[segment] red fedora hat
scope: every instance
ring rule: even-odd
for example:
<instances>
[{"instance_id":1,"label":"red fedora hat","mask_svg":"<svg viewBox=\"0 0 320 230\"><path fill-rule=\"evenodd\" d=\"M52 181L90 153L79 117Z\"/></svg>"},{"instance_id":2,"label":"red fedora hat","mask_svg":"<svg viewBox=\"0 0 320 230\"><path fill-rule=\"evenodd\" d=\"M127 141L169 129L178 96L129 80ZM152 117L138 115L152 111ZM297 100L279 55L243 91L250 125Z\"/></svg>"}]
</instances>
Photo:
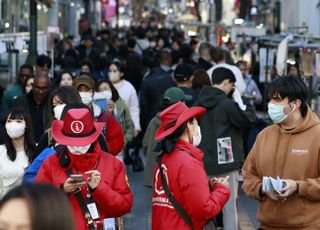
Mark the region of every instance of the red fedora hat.
<instances>
[{"instance_id":1,"label":"red fedora hat","mask_svg":"<svg viewBox=\"0 0 320 230\"><path fill-rule=\"evenodd\" d=\"M193 117L199 117L203 115L206 111L206 109L202 107L193 107L189 108L182 102L177 102L166 109L160 113L160 118L161 122L162 122L155 135L155 140L160 140L170 135L184 123Z\"/></svg>"},{"instance_id":2,"label":"red fedora hat","mask_svg":"<svg viewBox=\"0 0 320 230\"><path fill-rule=\"evenodd\" d=\"M71 109L67 111L64 120L57 120L53 121L52 126L52 135L55 141L62 145L77 146L85 146L90 144L96 141L104 126L104 123L99 122L95 122L93 117L90 111L84 107L80 109Z\"/></svg>"}]
</instances>

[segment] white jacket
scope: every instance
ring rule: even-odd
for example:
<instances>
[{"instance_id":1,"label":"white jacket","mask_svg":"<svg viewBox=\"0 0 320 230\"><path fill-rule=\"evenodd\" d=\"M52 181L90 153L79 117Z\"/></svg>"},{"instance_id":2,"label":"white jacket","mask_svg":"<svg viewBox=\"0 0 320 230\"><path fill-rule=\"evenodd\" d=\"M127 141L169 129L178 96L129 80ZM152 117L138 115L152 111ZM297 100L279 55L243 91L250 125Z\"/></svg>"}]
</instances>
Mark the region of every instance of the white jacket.
<instances>
[{"instance_id":1,"label":"white jacket","mask_svg":"<svg viewBox=\"0 0 320 230\"><path fill-rule=\"evenodd\" d=\"M228 69L232 71L235 76L236 80L235 85L239 91L241 95L242 95L245 89L245 83L242 74L240 70L237 66L224 63L222 64L217 64L212 67L208 70L207 69L207 74L208 74L211 81L212 81L212 73L215 69L219 67L223 67Z\"/></svg>"},{"instance_id":2,"label":"white jacket","mask_svg":"<svg viewBox=\"0 0 320 230\"><path fill-rule=\"evenodd\" d=\"M7 150L5 145L0 145L0 198L2 198L9 190L15 186L20 185L22 182L22 178L25 172L25 171L29 164L28 158L25 152L17 152L17 156L15 160L16 161L11 161L8 156L7 154Z\"/></svg>"},{"instance_id":3,"label":"white jacket","mask_svg":"<svg viewBox=\"0 0 320 230\"><path fill-rule=\"evenodd\" d=\"M132 120L134 124L136 132L137 131L141 131L140 120L140 110L138 98L137 93L135 89L131 83L126 80L122 80L119 82L114 84L114 85L118 92L120 96L125 102L129 109Z\"/></svg>"}]
</instances>

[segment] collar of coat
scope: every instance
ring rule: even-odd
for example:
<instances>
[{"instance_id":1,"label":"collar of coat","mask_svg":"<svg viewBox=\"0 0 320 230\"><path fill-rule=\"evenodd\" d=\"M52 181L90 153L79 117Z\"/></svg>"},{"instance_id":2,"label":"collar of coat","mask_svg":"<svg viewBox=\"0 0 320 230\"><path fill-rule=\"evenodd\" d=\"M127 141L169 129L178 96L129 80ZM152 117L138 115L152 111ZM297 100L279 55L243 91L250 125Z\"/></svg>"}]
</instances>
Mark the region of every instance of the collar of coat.
<instances>
[{"instance_id":1,"label":"collar of coat","mask_svg":"<svg viewBox=\"0 0 320 230\"><path fill-rule=\"evenodd\" d=\"M184 151L188 153L195 158L201 162L204 155L204 153L200 149L186 141L181 139L179 139L175 146L175 150L182 151Z\"/></svg>"}]
</instances>

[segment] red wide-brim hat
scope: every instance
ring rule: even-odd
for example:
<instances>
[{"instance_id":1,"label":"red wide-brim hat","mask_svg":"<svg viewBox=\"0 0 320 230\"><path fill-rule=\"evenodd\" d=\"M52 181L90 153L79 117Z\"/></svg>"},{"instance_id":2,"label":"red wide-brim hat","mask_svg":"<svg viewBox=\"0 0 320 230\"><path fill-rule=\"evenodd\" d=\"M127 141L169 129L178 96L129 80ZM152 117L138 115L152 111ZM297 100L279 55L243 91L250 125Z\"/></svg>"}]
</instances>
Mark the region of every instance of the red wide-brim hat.
<instances>
[{"instance_id":1,"label":"red wide-brim hat","mask_svg":"<svg viewBox=\"0 0 320 230\"><path fill-rule=\"evenodd\" d=\"M57 120L53 121L51 129L54 140L58 143L62 145L75 146L86 146L91 144L95 142L98 138L105 124L100 122L95 122L93 117L91 113L88 109L83 108L79 109L72 109L68 110L65 116L64 120Z\"/></svg>"},{"instance_id":2,"label":"red wide-brim hat","mask_svg":"<svg viewBox=\"0 0 320 230\"><path fill-rule=\"evenodd\" d=\"M160 114L160 118L161 122L162 122L155 135L155 140L160 140L170 135L176 130L184 123L193 117L197 117L198 118L202 116L206 111L206 109L202 107L193 107L189 108L182 102L178 102L170 106L162 112Z\"/></svg>"}]
</instances>

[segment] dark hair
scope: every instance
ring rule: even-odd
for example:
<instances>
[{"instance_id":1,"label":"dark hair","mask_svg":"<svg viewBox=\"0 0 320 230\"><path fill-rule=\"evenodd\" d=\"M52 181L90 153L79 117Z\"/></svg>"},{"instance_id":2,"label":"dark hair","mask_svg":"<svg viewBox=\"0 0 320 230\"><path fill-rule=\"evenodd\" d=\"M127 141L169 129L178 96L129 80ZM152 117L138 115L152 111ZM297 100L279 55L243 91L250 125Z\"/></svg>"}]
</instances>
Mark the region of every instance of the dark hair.
<instances>
[{"instance_id":1,"label":"dark hair","mask_svg":"<svg viewBox=\"0 0 320 230\"><path fill-rule=\"evenodd\" d=\"M111 81L106 79L101 79L103 80L99 80L98 83L97 82L95 89L97 93L99 90L99 86L103 83L107 83L109 85L112 95L111 101L112 99L115 103L120 97L119 94L117 90L114 86Z\"/></svg>"},{"instance_id":2,"label":"dark hair","mask_svg":"<svg viewBox=\"0 0 320 230\"><path fill-rule=\"evenodd\" d=\"M225 55L225 63L232 65L234 65L235 64L230 52L224 49L223 51Z\"/></svg>"},{"instance_id":3,"label":"dark hair","mask_svg":"<svg viewBox=\"0 0 320 230\"><path fill-rule=\"evenodd\" d=\"M19 74L18 83L23 86L23 93L26 93L25 90L26 83L29 79L33 77L33 73L34 74L32 65L27 64L23 64L20 68L19 70ZM23 69L27 69L31 71L31 74L28 76L27 76L26 80L24 84L23 85L22 80L20 76L21 72Z\"/></svg>"},{"instance_id":4,"label":"dark hair","mask_svg":"<svg viewBox=\"0 0 320 230\"><path fill-rule=\"evenodd\" d=\"M189 43L190 46L195 45L199 43L198 40L197 40L194 38L192 38Z\"/></svg>"},{"instance_id":5,"label":"dark hair","mask_svg":"<svg viewBox=\"0 0 320 230\"><path fill-rule=\"evenodd\" d=\"M21 66L19 70L21 71L23 69L29 69L33 74L33 66L29 64L25 64L21 65Z\"/></svg>"},{"instance_id":6,"label":"dark hair","mask_svg":"<svg viewBox=\"0 0 320 230\"><path fill-rule=\"evenodd\" d=\"M93 70L93 66L91 60L87 59L83 59L80 63L79 67L81 68L81 67L86 65L87 66L88 66L91 72Z\"/></svg>"},{"instance_id":7,"label":"dark hair","mask_svg":"<svg viewBox=\"0 0 320 230\"><path fill-rule=\"evenodd\" d=\"M62 75L65 74L69 74L72 78L73 80L75 77L70 71L65 70L61 72L60 72L56 79L56 83L58 84L58 87L62 79Z\"/></svg>"},{"instance_id":8,"label":"dark hair","mask_svg":"<svg viewBox=\"0 0 320 230\"><path fill-rule=\"evenodd\" d=\"M0 202L0 210L9 202L15 199L23 199L27 204L30 215L31 222L31 226L32 230L71 230L75 229L70 204L65 194L63 193L53 186L49 184L43 184L27 183L18 186L9 191L3 198Z\"/></svg>"},{"instance_id":9,"label":"dark hair","mask_svg":"<svg viewBox=\"0 0 320 230\"><path fill-rule=\"evenodd\" d=\"M193 50L189 44L182 44L180 51L181 51L183 59L186 60L188 60L192 58L192 55L194 51Z\"/></svg>"},{"instance_id":10,"label":"dark hair","mask_svg":"<svg viewBox=\"0 0 320 230\"><path fill-rule=\"evenodd\" d=\"M241 65L243 65L247 66L248 65L247 61L240 60L236 62L236 66L240 68Z\"/></svg>"},{"instance_id":11,"label":"dark hair","mask_svg":"<svg viewBox=\"0 0 320 230\"><path fill-rule=\"evenodd\" d=\"M115 65L117 68L119 72L124 73L125 71L125 67L126 69L125 63L117 59L117 60L112 61L112 63L108 66L110 67L111 65Z\"/></svg>"},{"instance_id":12,"label":"dark hair","mask_svg":"<svg viewBox=\"0 0 320 230\"><path fill-rule=\"evenodd\" d=\"M50 69L52 65L52 62L50 58L46 55L43 54L39 56L38 57L36 62L37 66L41 67L45 67L46 66Z\"/></svg>"},{"instance_id":13,"label":"dark hair","mask_svg":"<svg viewBox=\"0 0 320 230\"><path fill-rule=\"evenodd\" d=\"M171 153L173 150L176 143L184 132L187 127L187 124L188 122L193 123L193 122L195 118L193 117L187 121L185 122L175 130L175 131L160 142L160 147L162 152L165 153Z\"/></svg>"},{"instance_id":14,"label":"dark hair","mask_svg":"<svg viewBox=\"0 0 320 230\"><path fill-rule=\"evenodd\" d=\"M210 52L212 45L208 42L202 42L199 47L199 52L198 50L200 57L202 56L204 51L208 51Z\"/></svg>"},{"instance_id":15,"label":"dark hair","mask_svg":"<svg viewBox=\"0 0 320 230\"><path fill-rule=\"evenodd\" d=\"M200 91L203 87L205 85L211 86L212 85L208 74L207 73L204 69L199 69L194 71L193 76L194 76L192 80L192 87L195 91L199 93Z\"/></svg>"},{"instance_id":16,"label":"dark hair","mask_svg":"<svg viewBox=\"0 0 320 230\"><path fill-rule=\"evenodd\" d=\"M225 58L225 53L223 49L220 47L212 47L210 50L210 55L212 59L215 63L217 63L225 59L226 57Z\"/></svg>"},{"instance_id":17,"label":"dark hair","mask_svg":"<svg viewBox=\"0 0 320 230\"><path fill-rule=\"evenodd\" d=\"M136 40L132 38L129 38L127 42L127 46L130 48L134 48L136 44Z\"/></svg>"},{"instance_id":18,"label":"dark hair","mask_svg":"<svg viewBox=\"0 0 320 230\"><path fill-rule=\"evenodd\" d=\"M33 136L32 121L30 115L24 109L16 108L14 109L9 110L5 116L4 120L5 124L7 120L10 116L10 119L22 119L26 122L26 127L24 137L25 138L24 145L24 149L29 160L30 161L35 149L35 144ZM11 161L15 161L17 155L17 151L13 145L12 141L7 132L6 131L5 143L7 151L8 156Z\"/></svg>"},{"instance_id":19,"label":"dark hair","mask_svg":"<svg viewBox=\"0 0 320 230\"><path fill-rule=\"evenodd\" d=\"M78 92L74 87L70 86L60 86L51 92L48 98L48 108L49 120L49 124L50 126L54 116L53 110L53 106L52 101L54 96L58 96L61 101L66 104L75 103L81 103L82 101L80 96Z\"/></svg>"},{"instance_id":20,"label":"dark hair","mask_svg":"<svg viewBox=\"0 0 320 230\"><path fill-rule=\"evenodd\" d=\"M298 63L293 64L287 63L287 74L289 75L290 70L292 67L296 68L298 73L298 77L300 77L300 71Z\"/></svg>"},{"instance_id":21,"label":"dark hair","mask_svg":"<svg viewBox=\"0 0 320 230\"><path fill-rule=\"evenodd\" d=\"M303 81L302 79L294 77L289 76L285 76L283 77L279 77L275 79L269 84L268 91L268 98L270 99L276 96L280 96L281 100L286 98L286 96L289 100L289 102L299 99L301 101L301 105L300 110L302 116L305 117L307 113L308 109L307 103L308 97L308 92L307 87Z\"/></svg>"},{"instance_id":22,"label":"dark hair","mask_svg":"<svg viewBox=\"0 0 320 230\"><path fill-rule=\"evenodd\" d=\"M173 66L174 64L178 64L182 59L182 55L180 51L174 50L173 49L171 53L172 61Z\"/></svg>"},{"instance_id":23,"label":"dark hair","mask_svg":"<svg viewBox=\"0 0 320 230\"><path fill-rule=\"evenodd\" d=\"M213 70L211 78L212 82L213 85L222 83L223 81L227 79L228 80L232 83L235 83L236 81L236 79L232 71L229 69L223 67L219 67Z\"/></svg>"},{"instance_id":24,"label":"dark hair","mask_svg":"<svg viewBox=\"0 0 320 230\"><path fill-rule=\"evenodd\" d=\"M64 38L62 42L64 42L68 44L70 48L70 50L74 50L74 47L72 43L68 38Z\"/></svg>"},{"instance_id":25,"label":"dark hair","mask_svg":"<svg viewBox=\"0 0 320 230\"><path fill-rule=\"evenodd\" d=\"M172 62L171 51L169 48L165 48L161 50L160 53L160 63L167 63L168 61Z\"/></svg>"}]
</instances>

